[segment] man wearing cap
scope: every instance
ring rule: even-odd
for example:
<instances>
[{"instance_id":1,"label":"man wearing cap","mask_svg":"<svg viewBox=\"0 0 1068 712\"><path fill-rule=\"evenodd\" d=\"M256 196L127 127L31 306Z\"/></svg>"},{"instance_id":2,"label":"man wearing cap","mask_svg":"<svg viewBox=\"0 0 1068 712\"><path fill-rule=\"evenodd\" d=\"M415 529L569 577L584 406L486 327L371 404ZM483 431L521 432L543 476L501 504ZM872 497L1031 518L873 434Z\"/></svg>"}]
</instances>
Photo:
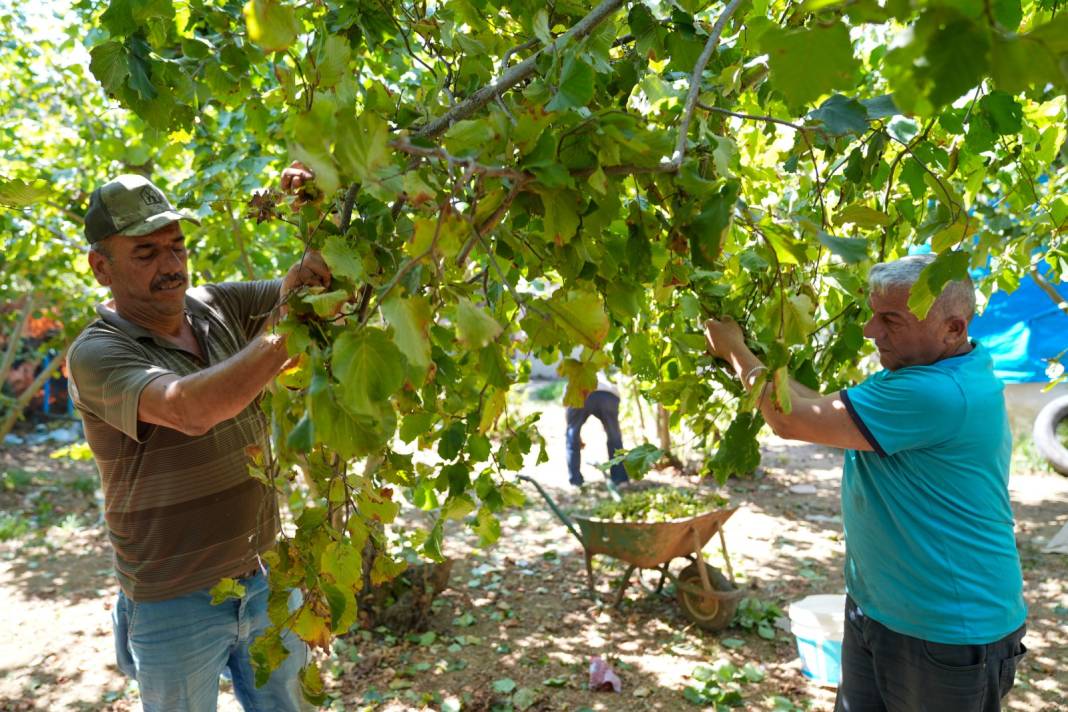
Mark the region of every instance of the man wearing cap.
<instances>
[{"instance_id":1,"label":"man wearing cap","mask_svg":"<svg viewBox=\"0 0 1068 712\"><path fill-rule=\"evenodd\" d=\"M267 448L267 424L256 400L288 360L284 337L265 329L287 293L304 285L328 285L331 274L319 255L311 251L280 280L207 285L190 289L183 222L199 224L192 216L175 210L159 189L141 176L122 175L93 192L85 222L90 265L99 284L110 288L112 299L98 306L98 318L75 340L68 357L73 397L101 474L107 522L120 589L113 615L119 669L138 681L145 710L215 710L219 675L228 670L238 699L246 710L298 710L302 705L297 673L305 663L307 649L291 632L286 639L289 655L264 687L255 688L248 646L270 624L266 614L267 584L258 556L273 545L279 526L274 493L249 475L250 455ZM212 606L209 589L228 576L246 587L245 596ZM282 188L293 191L313 176L296 162L282 173Z\"/></svg>"}]
</instances>

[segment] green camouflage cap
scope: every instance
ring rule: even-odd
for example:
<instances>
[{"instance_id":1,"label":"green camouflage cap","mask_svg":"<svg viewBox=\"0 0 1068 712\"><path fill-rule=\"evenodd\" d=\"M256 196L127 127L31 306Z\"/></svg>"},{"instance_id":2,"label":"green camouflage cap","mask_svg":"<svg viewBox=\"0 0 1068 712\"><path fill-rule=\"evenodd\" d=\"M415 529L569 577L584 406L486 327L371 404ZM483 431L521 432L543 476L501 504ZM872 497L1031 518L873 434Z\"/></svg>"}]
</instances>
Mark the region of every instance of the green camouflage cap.
<instances>
[{"instance_id":1,"label":"green camouflage cap","mask_svg":"<svg viewBox=\"0 0 1068 712\"><path fill-rule=\"evenodd\" d=\"M134 174L125 174L117 177L93 191L85 219L85 235L91 245L112 235L137 236L146 235L177 221L184 220L199 225L200 221L187 213L175 210L161 191L143 176Z\"/></svg>"}]
</instances>

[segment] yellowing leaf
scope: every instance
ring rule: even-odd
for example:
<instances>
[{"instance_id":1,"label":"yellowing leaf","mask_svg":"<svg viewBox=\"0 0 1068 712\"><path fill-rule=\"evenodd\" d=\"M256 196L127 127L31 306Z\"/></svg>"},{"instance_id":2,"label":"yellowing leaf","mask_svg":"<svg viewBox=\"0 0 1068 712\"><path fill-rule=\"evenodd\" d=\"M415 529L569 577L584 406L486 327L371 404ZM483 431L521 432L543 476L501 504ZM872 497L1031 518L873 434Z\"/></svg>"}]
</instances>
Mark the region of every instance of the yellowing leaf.
<instances>
[{"instance_id":1,"label":"yellowing leaf","mask_svg":"<svg viewBox=\"0 0 1068 712\"><path fill-rule=\"evenodd\" d=\"M599 349L606 339L610 326L609 320L600 296L593 292L585 291L575 291L564 296L560 289L546 304L556 321L573 340L574 344L581 344L592 349Z\"/></svg>"},{"instance_id":2,"label":"yellowing leaf","mask_svg":"<svg viewBox=\"0 0 1068 712\"><path fill-rule=\"evenodd\" d=\"M789 344L800 344L806 342L809 334L814 328L813 315L813 304L808 295L802 293L787 297L782 309L783 329L783 338Z\"/></svg>"},{"instance_id":3,"label":"yellowing leaf","mask_svg":"<svg viewBox=\"0 0 1068 712\"><path fill-rule=\"evenodd\" d=\"M466 348L473 350L480 349L495 340L502 330L501 325L489 314L466 298L461 298L453 312L453 317L457 326L458 340Z\"/></svg>"},{"instance_id":4,"label":"yellowing leaf","mask_svg":"<svg viewBox=\"0 0 1068 712\"><path fill-rule=\"evenodd\" d=\"M283 5L276 0L249 0L245 5L243 11L250 40L267 51L284 51L294 42L299 32L299 26L293 8Z\"/></svg>"},{"instance_id":5,"label":"yellowing leaf","mask_svg":"<svg viewBox=\"0 0 1068 712\"><path fill-rule=\"evenodd\" d=\"M835 215L834 222L838 225L850 223L864 228L887 225L890 221L890 216L883 212L859 203L855 203L842 209Z\"/></svg>"},{"instance_id":6,"label":"yellowing leaf","mask_svg":"<svg viewBox=\"0 0 1068 712\"><path fill-rule=\"evenodd\" d=\"M212 605L218 605L231 598L243 598L246 594L246 587L240 584L233 578L223 578L209 591L212 597L211 601Z\"/></svg>"},{"instance_id":7,"label":"yellowing leaf","mask_svg":"<svg viewBox=\"0 0 1068 712\"><path fill-rule=\"evenodd\" d=\"M422 297L407 298L394 297L382 304L382 311L387 321L393 329L393 340L414 369L415 374L412 380L417 385L421 385L427 373L431 357L431 349L429 337L429 327L432 318L430 304Z\"/></svg>"},{"instance_id":8,"label":"yellowing leaf","mask_svg":"<svg viewBox=\"0 0 1068 712\"><path fill-rule=\"evenodd\" d=\"M305 606L297 616L292 629L299 637L313 647L327 648L330 644L331 636L329 621L313 612L310 607Z\"/></svg>"}]
</instances>

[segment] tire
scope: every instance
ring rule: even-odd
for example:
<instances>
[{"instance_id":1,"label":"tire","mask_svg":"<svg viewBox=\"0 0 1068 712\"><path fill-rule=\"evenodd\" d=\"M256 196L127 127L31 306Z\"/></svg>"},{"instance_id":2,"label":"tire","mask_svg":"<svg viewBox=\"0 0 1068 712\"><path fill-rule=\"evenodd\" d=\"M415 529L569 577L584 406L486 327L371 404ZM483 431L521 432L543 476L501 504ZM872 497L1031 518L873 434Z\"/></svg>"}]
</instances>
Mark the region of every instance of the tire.
<instances>
[{"instance_id":1,"label":"tire","mask_svg":"<svg viewBox=\"0 0 1068 712\"><path fill-rule=\"evenodd\" d=\"M681 586L676 586L676 598L685 616L701 629L712 632L718 632L727 627L733 619L740 593L718 569L704 563L711 585L717 593L711 594L696 594L685 591ZM679 574L678 580L702 588L702 582L697 563L692 563Z\"/></svg>"},{"instance_id":2,"label":"tire","mask_svg":"<svg viewBox=\"0 0 1068 712\"><path fill-rule=\"evenodd\" d=\"M1049 462L1053 469L1063 475L1068 475L1068 450L1057 436L1057 427L1060 422L1068 417L1068 396L1061 396L1047 403L1040 411L1035 420L1033 431L1033 439L1038 452Z\"/></svg>"}]
</instances>

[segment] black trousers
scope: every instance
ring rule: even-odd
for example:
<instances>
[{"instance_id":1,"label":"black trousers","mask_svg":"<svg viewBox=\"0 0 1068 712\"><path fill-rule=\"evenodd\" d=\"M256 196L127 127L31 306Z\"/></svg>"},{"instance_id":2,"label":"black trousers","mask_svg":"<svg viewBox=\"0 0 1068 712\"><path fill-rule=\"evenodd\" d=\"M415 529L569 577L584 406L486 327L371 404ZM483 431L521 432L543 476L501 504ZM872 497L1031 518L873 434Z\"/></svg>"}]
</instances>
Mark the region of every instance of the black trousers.
<instances>
[{"instance_id":1,"label":"black trousers","mask_svg":"<svg viewBox=\"0 0 1068 712\"><path fill-rule=\"evenodd\" d=\"M865 615L847 595L842 658L842 675L834 712L999 712L1000 701L1014 685L1016 665L1027 650L1021 641L1026 631L1025 625L998 641L984 645L952 645L935 643L896 633Z\"/></svg>"}]
</instances>

